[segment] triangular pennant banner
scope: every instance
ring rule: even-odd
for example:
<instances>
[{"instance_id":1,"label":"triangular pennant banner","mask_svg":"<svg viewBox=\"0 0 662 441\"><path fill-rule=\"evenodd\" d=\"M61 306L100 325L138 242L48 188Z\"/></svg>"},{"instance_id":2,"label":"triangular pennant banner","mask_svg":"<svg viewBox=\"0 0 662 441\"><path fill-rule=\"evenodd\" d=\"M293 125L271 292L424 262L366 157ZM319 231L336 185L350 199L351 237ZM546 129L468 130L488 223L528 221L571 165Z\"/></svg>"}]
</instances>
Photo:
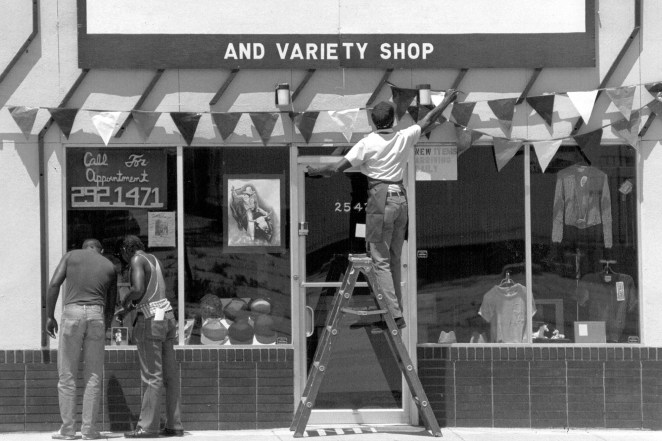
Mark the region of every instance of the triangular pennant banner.
<instances>
[{"instance_id":1,"label":"triangular pennant banner","mask_svg":"<svg viewBox=\"0 0 662 441\"><path fill-rule=\"evenodd\" d=\"M92 115L91 118L92 122L97 131L97 132L102 139L105 145L108 146L108 143L113 133L117 126L117 122L122 112L88 112Z\"/></svg>"},{"instance_id":2,"label":"triangular pennant banner","mask_svg":"<svg viewBox=\"0 0 662 441\"><path fill-rule=\"evenodd\" d=\"M631 117L632 107L634 98L635 86L629 86L627 87L621 87L613 89L606 89L607 94L613 103L628 121Z\"/></svg>"},{"instance_id":3,"label":"triangular pennant banner","mask_svg":"<svg viewBox=\"0 0 662 441\"><path fill-rule=\"evenodd\" d=\"M662 98L657 98L647 104L647 107L658 116L662 116Z\"/></svg>"},{"instance_id":4,"label":"triangular pennant banner","mask_svg":"<svg viewBox=\"0 0 662 441\"><path fill-rule=\"evenodd\" d=\"M455 121L457 123L465 127L467 126L471 118L476 102L464 102L460 103L454 102L452 108L451 115Z\"/></svg>"},{"instance_id":5,"label":"triangular pennant banner","mask_svg":"<svg viewBox=\"0 0 662 441\"><path fill-rule=\"evenodd\" d=\"M202 115L201 113L189 112L171 112L171 117L188 146L190 146L193 139L200 119Z\"/></svg>"},{"instance_id":6,"label":"triangular pennant banner","mask_svg":"<svg viewBox=\"0 0 662 441\"><path fill-rule=\"evenodd\" d=\"M305 112L303 113L299 113L294 115L294 122L297 127L301 133L307 143L309 142L313 132L315 124L320 112Z\"/></svg>"},{"instance_id":7,"label":"triangular pennant banner","mask_svg":"<svg viewBox=\"0 0 662 441\"><path fill-rule=\"evenodd\" d=\"M627 142L636 149L638 148L639 140L640 111L636 111L631 113L629 122L627 119L622 119L612 124L612 132Z\"/></svg>"},{"instance_id":8,"label":"triangular pennant banner","mask_svg":"<svg viewBox=\"0 0 662 441\"><path fill-rule=\"evenodd\" d=\"M407 110L407 111L415 122L418 122L419 120L419 111L420 107L418 106L409 106Z\"/></svg>"},{"instance_id":9,"label":"triangular pennant banner","mask_svg":"<svg viewBox=\"0 0 662 441\"><path fill-rule=\"evenodd\" d=\"M554 109L555 94L547 95L526 98L527 103L541 116L548 126L552 127L553 107Z\"/></svg>"},{"instance_id":10,"label":"triangular pennant banner","mask_svg":"<svg viewBox=\"0 0 662 441\"><path fill-rule=\"evenodd\" d=\"M391 88L392 92L392 97L395 104L396 116L399 119L406 113L408 108L414 99L417 95L418 91L415 89L403 89L392 86Z\"/></svg>"},{"instance_id":11,"label":"triangular pennant banner","mask_svg":"<svg viewBox=\"0 0 662 441\"><path fill-rule=\"evenodd\" d=\"M51 115L64 135L67 140L69 136L79 109L63 108L48 108L48 110Z\"/></svg>"},{"instance_id":12,"label":"triangular pennant banner","mask_svg":"<svg viewBox=\"0 0 662 441\"><path fill-rule=\"evenodd\" d=\"M573 138L578 145L582 151L589 149L595 146L599 146L600 145L603 133L603 128L598 129L581 135L574 136Z\"/></svg>"},{"instance_id":13,"label":"triangular pennant banner","mask_svg":"<svg viewBox=\"0 0 662 441\"><path fill-rule=\"evenodd\" d=\"M588 123L594 107L596 98L599 90L593 90L591 91L571 92L567 92L568 97L577 111L583 119L584 123Z\"/></svg>"},{"instance_id":14,"label":"triangular pennant banner","mask_svg":"<svg viewBox=\"0 0 662 441\"><path fill-rule=\"evenodd\" d=\"M446 92L444 91L431 91L431 99L433 106L436 106L440 104L443 100L445 96Z\"/></svg>"},{"instance_id":15,"label":"triangular pennant banner","mask_svg":"<svg viewBox=\"0 0 662 441\"><path fill-rule=\"evenodd\" d=\"M500 171L514 156L522 145L522 141L513 141L501 138L494 138L494 149L495 159L498 171Z\"/></svg>"},{"instance_id":16,"label":"triangular pennant banner","mask_svg":"<svg viewBox=\"0 0 662 441\"><path fill-rule=\"evenodd\" d=\"M14 107L9 107L10 114L24 135L26 139L28 139L34 124L39 108L35 108L22 106L18 106Z\"/></svg>"},{"instance_id":17,"label":"triangular pennant banner","mask_svg":"<svg viewBox=\"0 0 662 441\"><path fill-rule=\"evenodd\" d=\"M510 137L512 129L512 122L514 114L514 110L517 100L518 99L513 98L493 100L488 101L488 105L498 120L506 137Z\"/></svg>"},{"instance_id":18,"label":"triangular pennant banner","mask_svg":"<svg viewBox=\"0 0 662 441\"><path fill-rule=\"evenodd\" d=\"M662 82L656 82L658 83L654 83L646 84L645 87L648 91L650 93L654 96L656 96L660 93L662 93Z\"/></svg>"},{"instance_id":19,"label":"triangular pennant banner","mask_svg":"<svg viewBox=\"0 0 662 441\"><path fill-rule=\"evenodd\" d=\"M419 107L410 106L408 110L413 119L417 122L419 121L427 115L433 107L429 106L417 106ZM432 128L427 131L424 135L429 139L437 123L442 124L447 120L443 115L439 115L436 121L433 123Z\"/></svg>"},{"instance_id":20,"label":"triangular pennant banner","mask_svg":"<svg viewBox=\"0 0 662 441\"><path fill-rule=\"evenodd\" d=\"M233 133L243 113L235 112L229 113L212 113L211 115L213 120L215 124L218 129L221 136L224 141Z\"/></svg>"},{"instance_id":21,"label":"triangular pennant banner","mask_svg":"<svg viewBox=\"0 0 662 441\"><path fill-rule=\"evenodd\" d=\"M142 135L145 140L148 139L157 121L161 115L161 112L151 112L132 110L131 114L136 123L137 128Z\"/></svg>"},{"instance_id":22,"label":"triangular pennant banner","mask_svg":"<svg viewBox=\"0 0 662 441\"><path fill-rule=\"evenodd\" d=\"M278 119L279 115L278 113L249 113L250 117L265 147L271 136L273 130Z\"/></svg>"},{"instance_id":23,"label":"triangular pennant banner","mask_svg":"<svg viewBox=\"0 0 662 441\"><path fill-rule=\"evenodd\" d=\"M543 174L562 143L562 139L558 140L546 141L537 141L532 143L535 150L538 161L542 169Z\"/></svg>"},{"instance_id":24,"label":"triangular pennant banner","mask_svg":"<svg viewBox=\"0 0 662 441\"><path fill-rule=\"evenodd\" d=\"M482 133L478 132L456 125L455 130L457 141L456 145L457 147L457 157L458 157L472 146L475 141L479 139L482 135Z\"/></svg>"},{"instance_id":25,"label":"triangular pennant banner","mask_svg":"<svg viewBox=\"0 0 662 441\"><path fill-rule=\"evenodd\" d=\"M358 107L357 109L352 109L340 111L328 111L329 116L340 128L341 126L341 131L347 142L350 142L353 132L353 128L359 111Z\"/></svg>"}]
</instances>

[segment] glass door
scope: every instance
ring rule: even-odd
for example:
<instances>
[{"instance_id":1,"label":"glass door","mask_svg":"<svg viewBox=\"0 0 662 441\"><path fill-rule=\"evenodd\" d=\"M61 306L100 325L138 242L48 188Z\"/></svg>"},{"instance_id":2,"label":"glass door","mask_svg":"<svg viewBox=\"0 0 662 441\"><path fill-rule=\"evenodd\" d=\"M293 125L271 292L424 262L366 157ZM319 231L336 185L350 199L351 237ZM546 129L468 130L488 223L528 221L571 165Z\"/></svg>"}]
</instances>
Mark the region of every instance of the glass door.
<instances>
[{"instance_id":1,"label":"glass door","mask_svg":"<svg viewBox=\"0 0 662 441\"><path fill-rule=\"evenodd\" d=\"M309 368L311 364L335 295L348 264L347 255L365 253L365 208L367 196L367 182L363 174L347 172L328 178L312 178L304 174L307 166L338 161L339 156L301 156L297 161L296 207L292 210L297 223L298 252L296 274L298 278L299 305L306 319L301 331L298 362L300 392L304 388ZM409 400L409 394L384 335L375 331L371 324L378 318L345 315L340 322L339 332L323 382L317 396L309 424L396 424L408 422L405 405ZM377 306L364 281L361 277L351 299L351 307L358 309ZM402 280L408 280L404 269Z\"/></svg>"}]
</instances>

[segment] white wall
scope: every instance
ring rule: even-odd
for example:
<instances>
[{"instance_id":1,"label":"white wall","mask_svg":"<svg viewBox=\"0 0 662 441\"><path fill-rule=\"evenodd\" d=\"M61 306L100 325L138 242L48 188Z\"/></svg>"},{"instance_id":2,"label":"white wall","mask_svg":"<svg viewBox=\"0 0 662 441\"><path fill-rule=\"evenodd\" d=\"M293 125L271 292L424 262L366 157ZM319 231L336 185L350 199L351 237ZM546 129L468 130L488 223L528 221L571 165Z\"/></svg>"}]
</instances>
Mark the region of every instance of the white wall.
<instances>
[{"instance_id":1,"label":"white wall","mask_svg":"<svg viewBox=\"0 0 662 441\"><path fill-rule=\"evenodd\" d=\"M44 110L40 111L30 138L26 140L8 113L6 106L21 105L45 108L58 106L80 73L77 63L76 0L40 1L40 31L38 37L0 86L0 202L1 211L0 250L0 348L37 348L40 344L41 290L40 255L37 135L50 115ZM181 70L166 70L142 109L166 112L173 111L277 111L273 101L273 87L283 81L297 86L306 73L301 70L241 71L218 103L210 109L208 103L229 74L227 70ZM662 266L657 263L657 249L662 237L659 219L662 208L661 181L662 154L655 147L662 136L662 121L658 120L651 127L642 148L644 154L641 220L642 276L641 293L645 343L662 345L662 336L655 332L662 320L656 312L662 310L662 296L657 288L662 277ZM633 28L634 1L602 0L598 2L598 68L544 69L529 95L596 89ZM63 171L64 145L102 145L85 112L80 112L68 142L55 125L46 134L46 176L48 184L49 252L49 275L63 254ZM342 110L364 106L384 72L376 69L318 70L295 103L294 110ZM89 109L130 111L154 74L153 70L124 71L92 70L71 99L69 107ZM662 80L662 62L659 55L662 44L662 29L658 26L662 13L662 2L644 1L644 24L641 36L633 45L608 86L630 85ZM518 96L532 74L531 69L471 69L459 88L469 93L464 99L469 101ZM3 9L13 13L0 15L0 29L6 29L0 49L0 70L4 68L31 30L31 4L22 0L5 0ZM209 114L203 114L193 145L262 145L246 115L240 122L235 134L224 142L213 125ZM143 140L133 122L121 139L112 138L111 145L182 145L182 140L171 120L163 114L149 140ZM411 87L429 82L436 91L449 87L457 74L457 69L424 70L395 70L389 80L398 87ZM514 136L551 136L543 122L530 108L524 106L516 112ZM556 110L561 120L554 126L554 135L569 133L577 116L566 98L558 96ZM344 137L321 116L312 143L345 143ZM618 118L617 109L601 96L589 127L595 127ZM281 119L274 130L273 143L304 141L285 117ZM434 132L431 141L454 140L452 128L446 126ZM353 142L369 129L365 113L360 113ZM487 131L498 129L496 123L476 117L471 121ZM378 100L390 100L390 90L386 86L379 95ZM617 142L610 130L605 130L605 142ZM310 10L310 20L314 20L318 11ZM513 23L519 19L514 10Z\"/></svg>"}]
</instances>

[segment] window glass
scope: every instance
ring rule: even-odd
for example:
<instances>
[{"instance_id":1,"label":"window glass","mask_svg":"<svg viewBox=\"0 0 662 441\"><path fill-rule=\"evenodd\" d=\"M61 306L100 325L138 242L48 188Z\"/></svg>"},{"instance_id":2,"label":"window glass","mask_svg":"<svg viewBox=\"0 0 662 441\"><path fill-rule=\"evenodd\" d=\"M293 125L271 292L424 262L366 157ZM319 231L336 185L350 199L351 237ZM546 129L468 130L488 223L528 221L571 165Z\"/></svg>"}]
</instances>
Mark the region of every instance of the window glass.
<instances>
[{"instance_id":1,"label":"window glass","mask_svg":"<svg viewBox=\"0 0 662 441\"><path fill-rule=\"evenodd\" d=\"M107 332L107 344L116 345L132 344L132 326L135 312L128 313L121 322L113 315L121 305L121 300L128 292L128 268L119 257L119 244L126 234L136 235L143 241L147 252L154 254L162 263L167 296L177 317L178 311L177 284L176 212L177 208L176 185L176 149L92 148L66 148L67 251L80 248L86 238L97 238L102 244L105 256L115 264L118 274L118 291L111 296L106 312L109 325Z\"/></svg>"},{"instance_id":2,"label":"window glass","mask_svg":"<svg viewBox=\"0 0 662 441\"><path fill-rule=\"evenodd\" d=\"M531 189L533 268L533 294L538 310L533 323L535 342L600 343L639 342L637 259L636 152L629 146L600 146L582 153L576 146L562 146L543 174L537 162L532 160Z\"/></svg>"},{"instance_id":3,"label":"window glass","mask_svg":"<svg viewBox=\"0 0 662 441\"><path fill-rule=\"evenodd\" d=\"M259 345L291 343L290 253L288 249L289 183L289 152L287 148L206 148L184 149L184 203L185 277L186 326L185 343L193 345Z\"/></svg>"},{"instance_id":4,"label":"window glass","mask_svg":"<svg viewBox=\"0 0 662 441\"><path fill-rule=\"evenodd\" d=\"M522 150L498 172L492 148L476 146L464 152L458 159L458 179L454 181L416 181L417 280L418 286L418 343L521 343L529 339L526 331L525 244L524 183Z\"/></svg>"}]
</instances>

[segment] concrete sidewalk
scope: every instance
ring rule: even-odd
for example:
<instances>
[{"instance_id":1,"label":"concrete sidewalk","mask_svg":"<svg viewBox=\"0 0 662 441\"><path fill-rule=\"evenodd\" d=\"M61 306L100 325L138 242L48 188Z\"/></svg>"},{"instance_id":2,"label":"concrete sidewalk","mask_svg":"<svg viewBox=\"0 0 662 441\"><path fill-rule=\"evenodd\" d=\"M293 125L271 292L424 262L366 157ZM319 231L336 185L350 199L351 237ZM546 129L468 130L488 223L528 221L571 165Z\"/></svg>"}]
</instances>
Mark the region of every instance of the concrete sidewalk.
<instances>
[{"instance_id":1,"label":"concrete sidewalk","mask_svg":"<svg viewBox=\"0 0 662 441\"><path fill-rule=\"evenodd\" d=\"M351 426L353 427L323 428L309 427L304 437L321 439L332 441L421 441L425 439L439 439L449 441L612 441L628 440L647 441L662 441L662 431L623 430L617 429L574 429L570 430L554 429L509 429L487 428L442 428L442 438L434 438L421 427L401 426ZM293 433L286 428L280 429L228 431L207 431L187 430L184 437L171 439L186 439L194 441L271 441L294 440ZM51 439L51 433L39 432L21 432L19 433L0 433L0 441L46 441ZM101 439L116 440L125 439L122 433L103 432Z\"/></svg>"}]
</instances>

